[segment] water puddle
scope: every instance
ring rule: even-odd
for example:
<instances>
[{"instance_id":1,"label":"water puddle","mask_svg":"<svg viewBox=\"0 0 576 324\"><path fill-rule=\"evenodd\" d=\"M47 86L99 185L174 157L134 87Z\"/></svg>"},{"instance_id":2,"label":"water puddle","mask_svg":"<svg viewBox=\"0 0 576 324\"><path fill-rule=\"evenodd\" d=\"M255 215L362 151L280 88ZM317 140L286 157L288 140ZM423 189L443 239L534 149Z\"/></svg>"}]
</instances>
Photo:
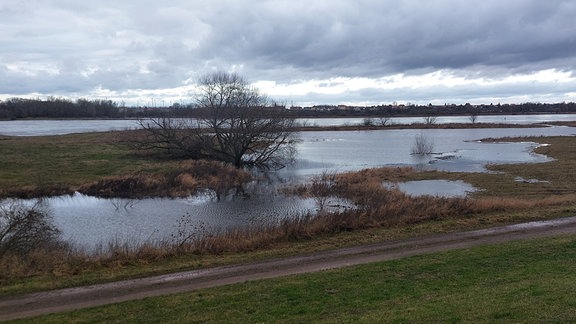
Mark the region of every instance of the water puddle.
<instances>
[{"instance_id":1,"label":"water puddle","mask_svg":"<svg viewBox=\"0 0 576 324\"><path fill-rule=\"evenodd\" d=\"M517 176L519 177L515 177L514 181L517 182L527 183L531 184L542 183L549 183L549 181L540 180L536 179L527 179Z\"/></svg>"},{"instance_id":2,"label":"water puddle","mask_svg":"<svg viewBox=\"0 0 576 324\"><path fill-rule=\"evenodd\" d=\"M467 196L470 193L477 191L477 189L469 184L459 180L458 181L440 180L421 180L419 181L412 181L396 183L389 183L383 184L389 188L396 188L405 193L412 196L420 196L427 195L439 197L452 198L458 197L463 198Z\"/></svg>"}]
</instances>

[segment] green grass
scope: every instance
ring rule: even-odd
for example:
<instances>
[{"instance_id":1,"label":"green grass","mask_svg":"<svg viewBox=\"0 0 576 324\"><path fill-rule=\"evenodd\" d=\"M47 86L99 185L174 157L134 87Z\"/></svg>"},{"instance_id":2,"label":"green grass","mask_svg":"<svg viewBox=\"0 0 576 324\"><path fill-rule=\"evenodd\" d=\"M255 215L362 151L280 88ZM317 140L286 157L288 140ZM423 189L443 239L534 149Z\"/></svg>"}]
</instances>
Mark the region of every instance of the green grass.
<instances>
[{"instance_id":1,"label":"green grass","mask_svg":"<svg viewBox=\"0 0 576 324\"><path fill-rule=\"evenodd\" d=\"M77 134L58 136L32 137L11 137L0 139L0 192L24 188L47 187L56 187L65 190L88 182L95 181L105 176L119 175L137 171L146 168L149 162L142 158L135 155L124 145L117 141L118 132L100 133Z\"/></svg>"},{"instance_id":2,"label":"green grass","mask_svg":"<svg viewBox=\"0 0 576 324\"><path fill-rule=\"evenodd\" d=\"M514 242L434 254L270 280L257 281L163 297L159 297L40 317L27 321L42 323L85 322L192 323L196 322L235 323L280 322L318 322L322 323L359 322L371 323L378 322L396 323L433 322L574 322L576 318L576 270L576 236L563 237Z\"/></svg>"}]
</instances>

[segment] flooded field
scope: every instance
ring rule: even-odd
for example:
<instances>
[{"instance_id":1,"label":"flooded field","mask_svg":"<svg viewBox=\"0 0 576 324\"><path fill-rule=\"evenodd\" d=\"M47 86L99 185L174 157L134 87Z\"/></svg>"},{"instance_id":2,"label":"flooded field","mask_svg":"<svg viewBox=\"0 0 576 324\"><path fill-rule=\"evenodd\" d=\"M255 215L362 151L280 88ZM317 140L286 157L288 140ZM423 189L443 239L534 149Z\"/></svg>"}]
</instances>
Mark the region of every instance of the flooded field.
<instances>
[{"instance_id":1,"label":"flooded field","mask_svg":"<svg viewBox=\"0 0 576 324\"><path fill-rule=\"evenodd\" d=\"M321 131L300 133L301 141L297 146L298 155L294 164L284 169L268 174L269 178L283 185L304 181L310 177L325 172L342 172L384 166L413 166L418 168L465 172L485 172L487 163L541 163L549 161L548 157L532 153L537 144L529 142L501 143L485 143L478 140L489 137L496 138L523 136L572 136L576 134L575 127L553 127L493 129L418 129L362 131ZM55 223L62 230L64 239L89 248L109 242L138 242L160 240L173 238L179 227L186 226L199 231L210 231L277 221L284 218L315 212L314 200L283 196L278 190L276 185L253 184L247 195L227 197L219 201L209 192L184 199L150 199L136 200L95 198L79 194L45 199L43 203L53 216ZM413 195L463 196L474 189L464 182L431 181L419 181L410 183L398 184L399 189ZM433 146L433 153L422 156L411 154L417 136L425 137Z\"/></svg>"}]
</instances>

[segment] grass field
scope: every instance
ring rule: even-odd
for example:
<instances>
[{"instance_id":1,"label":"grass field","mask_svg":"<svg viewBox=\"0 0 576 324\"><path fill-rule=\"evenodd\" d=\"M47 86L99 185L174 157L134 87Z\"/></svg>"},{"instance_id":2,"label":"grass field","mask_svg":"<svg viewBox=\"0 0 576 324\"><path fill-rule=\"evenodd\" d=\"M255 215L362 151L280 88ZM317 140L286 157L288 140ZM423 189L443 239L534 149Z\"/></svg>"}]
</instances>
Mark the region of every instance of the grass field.
<instances>
[{"instance_id":1,"label":"grass field","mask_svg":"<svg viewBox=\"0 0 576 324\"><path fill-rule=\"evenodd\" d=\"M135 132L117 132L73 134L69 135L32 137L0 137L0 197L15 197L32 198L65 194L80 190L85 193L103 196L116 196L121 197L131 193L136 196L129 198L139 198L147 196L186 196L192 194L197 187L201 186L218 190L238 186L250 178L248 173L216 162L173 160L164 159L131 149L129 143ZM129 184L131 190L125 190Z\"/></svg>"},{"instance_id":2,"label":"grass field","mask_svg":"<svg viewBox=\"0 0 576 324\"><path fill-rule=\"evenodd\" d=\"M315 322L322 323L361 322L368 323L490 322L499 323L555 322L559 323L574 322L576 318L576 270L576 237L560 237L486 246L322 272L240 284L170 296L153 298L61 314L40 317L21 322L51 323L74 322L201 323L256 323L260 322L289 323Z\"/></svg>"},{"instance_id":3,"label":"grass field","mask_svg":"<svg viewBox=\"0 0 576 324\"><path fill-rule=\"evenodd\" d=\"M50 190L57 194L66 193L83 184L94 181L106 176L123 175L138 171L155 170L170 167L171 163L153 163L130 153L126 146L118 142L118 132L95 133L37 137L5 137L0 140L0 192L5 196L15 192L29 193L34 196L34 190L39 190L41 194L46 194L42 191Z\"/></svg>"}]
</instances>

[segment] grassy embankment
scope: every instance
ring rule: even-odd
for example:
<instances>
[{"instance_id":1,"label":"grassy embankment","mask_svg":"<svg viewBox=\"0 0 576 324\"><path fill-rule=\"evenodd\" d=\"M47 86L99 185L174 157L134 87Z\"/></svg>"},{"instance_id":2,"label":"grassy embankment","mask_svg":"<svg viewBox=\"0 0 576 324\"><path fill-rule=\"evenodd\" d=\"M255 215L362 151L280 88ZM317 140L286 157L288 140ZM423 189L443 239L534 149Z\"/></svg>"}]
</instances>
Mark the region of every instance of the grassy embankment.
<instances>
[{"instance_id":1,"label":"grassy embankment","mask_svg":"<svg viewBox=\"0 0 576 324\"><path fill-rule=\"evenodd\" d=\"M282 228L264 228L226 233L176 249L172 246L144 246L135 251L116 247L104 255L90 256L65 252L34 261L36 268L31 270L13 263L3 265L1 294L5 294L70 286L250 260L267 257L285 255L437 232L480 227L489 225L570 215L576 211L576 184L571 171L576 167L576 144L573 138L532 138L552 145L541 148L557 160L549 163L496 166L490 167L505 174L469 174L434 172L417 172L407 169L393 169L371 170L339 175L333 192L353 200L362 207L359 211L350 211L334 215L326 214L315 219L304 218L286 223ZM63 189L95 188L88 183L96 184L104 176L123 179L136 175L143 177L171 174L171 179L197 179L189 176L192 171L181 171L187 163L156 160L132 153L119 139L123 132L100 134L84 134L50 137L28 138L10 138L0 141L0 180L0 188L4 193L17 192L45 192L44 187L56 192ZM380 184L385 180L435 179L462 179L485 191L476 193L472 199L438 199L427 197L411 198L396 191L385 190ZM517 175L527 179L535 178L550 182L522 183L513 180Z\"/></svg>"},{"instance_id":2,"label":"grassy embankment","mask_svg":"<svg viewBox=\"0 0 576 324\"><path fill-rule=\"evenodd\" d=\"M377 323L482 322L511 322L515 323L546 322L568 323L576 321L576 303L573 297L576 285L576 240L573 236L515 242L454 251L303 275L245 283L162 297L157 297L65 313L39 317L21 322L48 323L77 322L209 322L228 323L295 322L330 323L353 322Z\"/></svg>"}]
</instances>

